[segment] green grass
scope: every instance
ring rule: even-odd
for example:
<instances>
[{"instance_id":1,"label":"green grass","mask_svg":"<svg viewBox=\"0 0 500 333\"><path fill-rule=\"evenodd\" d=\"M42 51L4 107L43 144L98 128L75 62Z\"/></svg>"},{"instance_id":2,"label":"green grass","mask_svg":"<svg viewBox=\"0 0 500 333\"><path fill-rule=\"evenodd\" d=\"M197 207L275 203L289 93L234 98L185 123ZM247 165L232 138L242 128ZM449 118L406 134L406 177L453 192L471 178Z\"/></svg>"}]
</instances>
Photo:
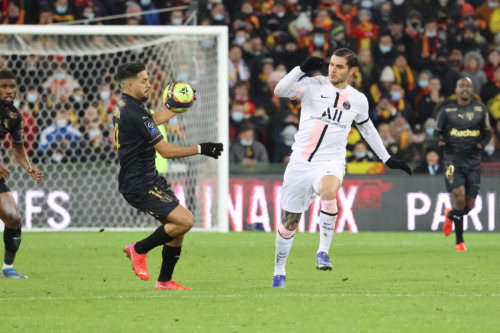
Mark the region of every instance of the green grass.
<instances>
[{"instance_id":1,"label":"green grass","mask_svg":"<svg viewBox=\"0 0 500 333\"><path fill-rule=\"evenodd\" d=\"M297 234L287 266L288 280L286 289L271 289L270 285L273 272L274 233L188 234L174 278L182 284L192 287L194 291L154 291L154 284L159 271L161 249L151 251L148 261L152 280L142 281L134 275L122 249L127 243L143 238L147 233L66 233L25 233L21 250L16 261L16 269L30 276L28 280L0 279L0 332L7 332L455 332L500 332L500 234L466 234L468 253L455 253L453 235L448 238L436 233L382 233L336 234L330 252L334 266L333 272L316 271L314 265L318 234Z\"/></svg>"}]
</instances>

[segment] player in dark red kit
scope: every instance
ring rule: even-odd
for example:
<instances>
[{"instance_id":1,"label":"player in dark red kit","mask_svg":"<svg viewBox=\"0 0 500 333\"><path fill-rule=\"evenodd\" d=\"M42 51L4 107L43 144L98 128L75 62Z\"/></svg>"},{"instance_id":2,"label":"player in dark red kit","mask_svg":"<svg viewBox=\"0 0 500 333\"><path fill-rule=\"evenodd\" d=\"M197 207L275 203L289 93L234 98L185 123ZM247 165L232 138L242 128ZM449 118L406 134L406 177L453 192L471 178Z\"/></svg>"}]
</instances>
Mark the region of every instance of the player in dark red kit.
<instances>
[{"instance_id":1,"label":"player in dark red kit","mask_svg":"<svg viewBox=\"0 0 500 333\"><path fill-rule=\"evenodd\" d=\"M219 143L203 143L191 146L180 146L167 143L164 139L157 126L166 122L176 114L167 109L152 114L143 104L148 98L150 86L147 73L143 64L139 62L133 62L119 66L117 75L122 89L122 98L117 102L113 114L115 133L115 143L118 150L118 156L120 165L119 182L119 191L130 205L151 215L163 224L148 237L140 241L127 245L125 251L130 259L135 273L143 280L149 280L149 274L146 264L147 253L155 247L163 245L163 262L155 289L161 289L180 290L191 289L180 285L172 279L174 268L180 256L184 235L190 230L194 223L194 218L192 213L180 205L166 179L158 174L155 164L156 151L164 158L177 158L201 154L217 159L223 150L223 145Z\"/></svg>"},{"instance_id":2,"label":"player in dark red kit","mask_svg":"<svg viewBox=\"0 0 500 333\"><path fill-rule=\"evenodd\" d=\"M445 210L445 221L443 225L443 232L446 236L450 235L454 224L455 228L456 240L455 251L467 251L463 237L463 216L468 214L474 208L480 185L481 150L487 145L491 138L491 131L488 110L485 105L472 99L473 88L472 81L468 78L461 78L457 83L456 88L457 100L443 107L440 111L438 116L435 134L439 139L439 145L444 147L445 181L447 189L453 195L453 209Z\"/></svg>"},{"instance_id":3,"label":"player in dark red kit","mask_svg":"<svg viewBox=\"0 0 500 333\"><path fill-rule=\"evenodd\" d=\"M23 126L22 115L13 104L15 98L17 93L17 86L16 79L13 73L7 70L2 70L0 73L0 138L3 139L9 132L12 137L14 156L20 165L27 171L29 176L39 182L43 179L43 175L41 171L36 168L31 166L23 144ZM11 171L4 166L0 164L0 218L5 224L3 237L5 246L4 263L2 269L2 277L9 278L27 278L27 276L20 274L13 266L14 260L21 243L21 217L19 213L18 206L5 180Z\"/></svg>"}]
</instances>

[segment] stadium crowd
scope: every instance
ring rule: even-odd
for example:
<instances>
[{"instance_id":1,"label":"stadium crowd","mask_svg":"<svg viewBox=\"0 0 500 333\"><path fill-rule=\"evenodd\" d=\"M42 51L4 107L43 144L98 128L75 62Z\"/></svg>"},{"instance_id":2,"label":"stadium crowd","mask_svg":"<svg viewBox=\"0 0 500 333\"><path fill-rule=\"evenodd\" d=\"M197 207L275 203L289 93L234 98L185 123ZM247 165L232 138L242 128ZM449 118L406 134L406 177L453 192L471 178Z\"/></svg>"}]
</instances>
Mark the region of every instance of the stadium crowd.
<instances>
[{"instance_id":1,"label":"stadium crowd","mask_svg":"<svg viewBox=\"0 0 500 333\"><path fill-rule=\"evenodd\" d=\"M474 97L489 107L494 136L483 152L483 162L500 162L500 0L248 0L211 0L199 2L198 25L228 25L230 35L228 76L230 92L230 162L236 164L287 163L300 117L300 101L281 98L273 94L275 86L285 74L311 56L329 58L337 48L348 47L358 54L359 68L349 83L367 96L370 106L370 114L390 154L395 157L414 163L417 172L434 174L443 172L436 140L432 136L438 109L455 98L454 87L459 78L465 76L472 80L475 92ZM112 120L109 115L119 94L112 74L103 68L91 83L67 69L62 60L52 70L53 75L46 80L25 88L16 102L25 117L25 130L28 150L32 155L58 162L71 161L74 156L93 156L93 160L114 161ZM81 24L182 25L191 13L187 9L141 15L144 11L189 5L190 0L141 0L137 2L112 0L9 0L2 0L2 24L48 24L95 18L124 13L138 13L130 17ZM347 155L349 163L362 163L377 160L354 126L348 137ZM184 142L185 134L173 120L168 126L172 141ZM34 56L24 59L23 71L35 74L41 65ZM9 60L0 57L0 68L10 68ZM305 75L326 75L326 68ZM155 65L148 62L148 69Z\"/></svg>"}]
</instances>

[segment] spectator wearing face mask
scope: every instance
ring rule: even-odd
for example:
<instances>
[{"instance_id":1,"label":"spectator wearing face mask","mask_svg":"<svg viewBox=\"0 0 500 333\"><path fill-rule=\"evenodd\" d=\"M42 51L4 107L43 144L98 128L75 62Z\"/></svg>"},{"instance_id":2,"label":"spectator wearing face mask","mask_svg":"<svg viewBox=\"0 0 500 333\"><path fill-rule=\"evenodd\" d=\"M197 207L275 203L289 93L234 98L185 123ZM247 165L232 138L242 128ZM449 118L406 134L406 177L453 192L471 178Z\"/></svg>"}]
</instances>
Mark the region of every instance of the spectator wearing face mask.
<instances>
[{"instance_id":1,"label":"spectator wearing face mask","mask_svg":"<svg viewBox=\"0 0 500 333\"><path fill-rule=\"evenodd\" d=\"M169 24L169 25L180 26L183 24L184 20L184 16L182 11L178 10L176 11L172 11L170 15ZM141 0L144 1L151 1L149 0Z\"/></svg>"},{"instance_id":2,"label":"spectator wearing face mask","mask_svg":"<svg viewBox=\"0 0 500 333\"><path fill-rule=\"evenodd\" d=\"M488 82L481 88L480 92L480 96L484 104L488 105L489 103L495 96L500 95L500 67L499 67L494 70L492 77L488 80Z\"/></svg>"},{"instance_id":3,"label":"spectator wearing face mask","mask_svg":"<svg viewBox=\"0 0 500 333\"><path fill-rule=\"evenodd\" d=\"M281 140L277 144L274 151L274 156L272 162L275 163L288 163L290 160L290 156L292 152L292 146L295 142L294 135L298 132L297 127L293 124L288 124L281 133Z\"/></svg>"},{"instance_id":4,"label":"spectator wearing face mask","mask_svg":"<svg viewBox=\"0 0 500 333\"><path fill-rule=\"evenodd\" d=\"M445 169L443 163L440 161L440 157L437 151L433 148L429 148L426 152L425 157L419 165L412 171L416 174L437 175L444 174Z\"/></svg>"},{"instance_id":5,"label":"spectator wearing face mask","mask_svg":"<svg viewBox=\"0 0 500 333\"><path fill-rule=\"evenodd\" d=\"M262 41L260 37L255 35L250 38L248 45L248 49L244 49L243 58L245 62L250 70L251 75L256 75L259 69L260 69L260 65L262 61L266 56L265 51L263 47Z\"/></svg>"},{"instance_id":6,"label":"spectator wearing face mask","mask_svg":"<svg viewBox=\"0 0 500 333\"><path fill-rule=\"evenodd\" d=\"M247 165L253 165L261 163L268 163L269 159L265 148L263 144L255 140L254 133L254 129L252 125L247 122L241 129L238 135L238 139L231 145L230 150L230 163L236 164Z\"/></svg>"},{"instance_id":7,"label":"spectator wearing face mask","mask_svg":"<svg viewBox=\"0 0 500 333\"><path fill-rule=\"evenodd\" d=\"M12 0L8 2L8 7L7 16L6 14L4 18L3 17L2 24L25 24L25 18L26 14L24 9L22 9L21 4L16 0Z\"/></svg>"},{"instance_id":8,"label":"spectator wearing face mask","mask_svg":"<svg viewBox=\"0 0 500 333\"><path fill-rule=\"evenodd\" d=\"M251 26L255 27L256 31L260 29L260 20L258 15L254 13L253 5L249 2L247 1L242 3L240 8L240 12L236 17L240 18L242 21L240 28L242 27ZM222 2L222 0L218 0L218 4Z\"/></svg>"},{"instance_id":9,"label":"spectator wearing face mask","mask_svg":"<svg viewBox=\"0 0 500 333\"><path fill-rule=\"evenodd\" d=\"M281 44L283 40L285 40L288 34L280 28L280 20L276 13L272 13L267 18L267 22L266 27L261 35L261 39L264 40L265 47L269 50L273 50L276 46ZM258 51L262 52L262 46Z\"/></svg>"},{"instance_id":10,"label":"spectator wearing face mask","mask_svg":"<svg viewBox=\"0 0 500 333\"><path fill-rule=\"evenodd\" d=\"M403 116L407 119L408 122L413 123L414 118L413 113L413 109L409 102L405 98L405 94L403 89L398 83L393 83L390 88L389 92L391 97L391 104L397 111L402 112Z\"/></svg>"},{"instance_id":11,"label":"spectator wearing face mask","mask_svg":"<svg viewBox=\"0 0 500 333\"><path fill-rule=\"evenodd\" d=\"M319 27L315 27L313 30L313 37L311 42L309 45L308 50L308 54L310 55L315 51L319 51L320 53L320 57L322 58L326 58L327 54L330 49L330 45L325 31L323 28Z\"/></svg>"},{"instance_id":12,"label":"spectator wearing face mask","mask_svg":"<svg viewBox=\"0 0 500 333\"><path fill-rule=\"evenodd\" d=\"M234 141L236 139L237 133L239 133L241 126L246 123L245 122L244 109L243 105L237 104L235 104L231 105L229 120L229 136L231 141Z\"/></svg>"},{"instance_id":13,"label":"spectator wearing face mask","mask_svg":"<svg viewBox=\"0 0 500 333\"><path fill-rule=\"evenodd\" d=\"M230 23L229 15L225 10L225 6L221 3L217 3L216 5L215 3L210 13L212 22L211 25L229 25Z\"/></svg>"},{"instance_id":14,"label":"spectator wearing face mask","mask_svg":"<svg viewBox=\"0 0 500 333\"><path fill-rule=\"evenodd\" d=\"M367 9L360 9L358 16L358 22L353 24L352 37L356 39L357 43L357 50L371 49L375 40L378 38L379 32L378 26L371 22L372 13Z\"/></svg>"},{"instance_id":15,"label":"spectator wearing face mask","mask_svg":"<svg viewBox=\"0 0 500 333\"><path fill-rule=\"evenodd\" d=\"M234 93L235 95L234 99L232 103L234 104L243 105L244 118L247 119L255 112L256 108L255 104L249 100L249 87L248 82L244 81L238 81L233 88Z\"/></svg>"},{"instance_id":16,"label":"spectator wearing face mask","mask_svg":"<svg viewBox=\"0 0 500 333\"><path fill-rule=\"evenodd\" d=\"M428 87L424 87L417 96L415 100L415 123L423 124L429 118L433 117L436 106L445 99L440 96L441 84L439 78L430 78L428 82Z\"/></svg>"},{"instance_id":17,"label":"spectator wearing face mask","mask_svg":"<svg viewBox=\"0 0 500 333\"><path fill-rule=\"evenodd\" d=\"M337 24L334 24L331 31L330 32L330 38L329 38L331 46L332 49L336 49L350 46L350 43L346 40L345 27L341 25Z\"/></svg>"},{"instance_id":18,"label":"spectator wearing face mask","mask_svg":"<svg viewBox=\"0 0 500 333\"><path fill-rule=\"evenodd\" d=\"M436 60L438 52L439 52L443 45L440 42L437 29L438 29L436 21L429 21L425 23L424 30L424 34L421 41L417 43L413 43L411 49L411 53L412 67L418 71L423 70L428 68L432 68L432 63Z\"/></svg>"},{"instance_id":19,"label":"spectator wearing face mask","mask_svg":"<svg viewBox=\"0 0 500 333\"><path fill-rule=\"evenodd\" d=\"M72 4L67 0L56 0L54 3L54 8L52 13L52 17L53 23L58 23L74 21L75 20L75 16L74 16Z\"/></svg>"},{"instance_id":20,"label":"spectator wearing face mask","mask_svg":"<svg viewBox=\"0 0 500 333\"><path fill-rule=\"evenodd\" d=\"M477 8L476 9L474 17L477 19L480 19L488 23L489 23L492 17L495 10L500 7L500 1L498 0L487 0L482 3L482 5Z\"/></svg>"},{"instance_id":21,"label":"spectator wearing face mask","mask_svg":"<svg viewBox=\"0 0 500 333\"><path fill-rule=\"evenodd\" d=\"M375 7L373 10L374 15L372 22L376 24L379 28L380 34L384 35L389 33L389 26L393 18L392 15L392 7L394 2L394 5L396 1L400 4L404 2L401 0L397 0L393 0L393 2L387 1L376 1Z\"/></svg>"},{"instance_id":22,"label":"spectator wearing face mask","mask_svg":"<svg viewBox=\"0 0 500 333\"><path fill-rule=\"evenodd\" d=\"M430 147L438 147L439 140L434 137L434 133L436 126L436 120L433 118L428 118L424 123L423 125L425 130L426 135L425 136L425 143Z\"/></svg>"},{"instance_id":23,"label":"spectator wearing face mask","mask_svg":"<svg viewBox=\"0 0 500 333\"><path fill-rule=\"evenodd\" d=\"M79 18L79 19L84 20L92 20L96 18L97 17L93 7L91 6L88 6L84 7ZM102 25L102 22L98 21L99 22L90 22L88 21L83 24L88 25Z\"/></svg>"},{"instance_id":24,"label":"spectator wearing face mask","mask_svg":"<svg viewBox=\"0 0 500 333\"><path fill-rule=\"evenodd\" d=\"M365 141L361 140L355 144L352 155L346 159L347 163L357 163L370 162L374 162L375 160L372 153L368 150L368 147Z\"/></svg>"},{"instance_id":25,"label":"spectator wearing face mask","mask_svg":"<svg viewBox=\"0 0 500 333\"><path fill-rule=\"evenodd\" d=\"M147 25L161 25L161 23L160 14L156 12L156 13L147 14L143 15L144 23ZM157 10L152 0L139 0L139 4L141 9L141 11L152 11ZM181 13L181 25L182 23L182 11ZM174 13L172 11L171 15ZM172 22L172 17L171 20Z\"/></svg>"},{"instance_id":26,"label":"spectator wearing face mask","mask_svg":"<svg viewBox=\"0 0 500 333\"><path fill-rule=\"evenodd\" d=\"M467 77L471 79L475 93L479 93L482 87L487 81L486 74L480 69L484 66L484 61L480 53L475 51L469 51L464 58L464 66L465 64L464 70L460 73L463 77Z\"/></svg>"},{"instance_id":27,"label":"spectator wearing face mask","mask_svg":"<svg viewBox=\"0 0 500 333\"><path fill-rule=\"evenodd\" d=\"M440 80L442 88L441 90L441 94L446 97L454 94L456 83L461 76L460 75L461 62L462 56L460 51L454 48L449 54L441 51L438 54L435 64L435 68L434 72Z\"/></svg>"},{"instance_id":28,"label":"spectator wearing face mask","mask_svg":"<svg viewBox=\"0 0 500 333\"><path fill-rule=\"evenodd\" d=\"M57 100L61 100L61 97L67 98L72 92L75 88L79 88L80 86L77 80L74 79L71 75L67 73L67 67L65 63L62 63L51 77L48 78L43 84L43 88L49 89L51 93L55 95Z\"/></svg>"},{"instance_id":29,"label":"spectator wearing face mask","mask_svg":"<svg viewBox=\"0 0 500 333\"><path fill-rule=\"evenodd\" d=\"M41 132L39 144L39 153L43 154L49 150L53 144L64 143L63 148L67 149L76 148L77 143L81 138L81 132L74 128L72 122L69 121L69 117L68 112L64 111L58 111L55 119L54 123L46 128Z\"/></svg>"},{"instance_id":30,"label":"spectator wearing face mask","mask_svg":"<svg viewBox=\"0 0 500 333\"><path fill-rule=\"evenodd\" d=\"M475 28L470 26L466 26L462 31L459 37L457 38L458 42L456 46L464 55L469 52L472 51L480 52L482 54L486 54L486 49L487 51L488 44L484 38L479 34Z\"/></svg>"},{"instance_id":31,"label":"spectator wearing face mask","mask_svg":"<svg viewBox=\"0 0 500 333\"><path fill-rule=\"evenodd\" d=\"M381 35L379 39L378 44L372 51L373 56L375 63L375 67L376 75L379 75L385 67L389 66L390 67L393 65L398 53L393 47L393 44L391 36L387 34Z\"/></svg>"},{"instance_id":32,"label":"spectator wearing face mask","mask_svg":"<svg viewBox=\"0 0 500 333\"><path fill-rule=\"evenodd\" d=\"M405 43L404 43L407 50L410 50L410 47L413 42L418 42L422 39L424 32L422 25L422 20L421 15L417 10L413 10L408 13L406 20L406 27L404 31L405 38L404 36Z\"/></svg>"},{"instance_id":33,"label":"spectator wearing face mask","mask_svg":"<svg viewBox=\"0 0 500 333\"><path fill-rule=\"evenodd\" d=\"M500 143L498 138L494 135L493 135L490 141L484 148L482 153L481 160L484 163L496 162L496 163L500 162Z\"/></svg>"}]
</instances>

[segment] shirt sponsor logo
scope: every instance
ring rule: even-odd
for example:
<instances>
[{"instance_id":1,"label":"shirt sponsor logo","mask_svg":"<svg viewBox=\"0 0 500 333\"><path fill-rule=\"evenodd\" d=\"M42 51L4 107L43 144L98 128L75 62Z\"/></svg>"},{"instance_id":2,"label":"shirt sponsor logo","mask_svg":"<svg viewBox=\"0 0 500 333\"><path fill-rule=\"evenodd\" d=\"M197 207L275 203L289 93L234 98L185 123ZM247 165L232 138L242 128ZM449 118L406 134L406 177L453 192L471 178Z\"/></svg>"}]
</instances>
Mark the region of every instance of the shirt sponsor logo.
<instances>
[{"instance_id":1,"label":"shirt sponsor logo","mask_svg":"<svg viewBox=\"0 0 500 333\"><path fill-rule=\"evenodd\" d=\"M149 120L144 123L144 124L148 129L148 130L152 136L153 135L155 134L159 131L157 127L154 123L153 120L149 119Z\"/></svg>"},{"instance_id":2,"label":"shirt sponsor logo","mask_svg":"<svg viewBox=\"0 0 500 333\"><path fill-rule=\"evenodd\" d=\"M481 131L479 130L468 130L470 129L463 130L458 130L455 128L453 128L450 132L450 136L457 137L476 137L480 136Z\"/></svg>"},{"instance_id":3,"label":"shirt sponsor logo","mask_svg":"<svg viewBox=\"0 0 500 333\"><path fill-rule=\"evenodd\" d=\"M328 125L338 126L339 127L343 129L345 129L348 127L345 125L343 125L338 122L334 120L329 119L324 117L317 117L311 116L310 119L317 120L322 122Z\"/></svg>"}]
</instances>

